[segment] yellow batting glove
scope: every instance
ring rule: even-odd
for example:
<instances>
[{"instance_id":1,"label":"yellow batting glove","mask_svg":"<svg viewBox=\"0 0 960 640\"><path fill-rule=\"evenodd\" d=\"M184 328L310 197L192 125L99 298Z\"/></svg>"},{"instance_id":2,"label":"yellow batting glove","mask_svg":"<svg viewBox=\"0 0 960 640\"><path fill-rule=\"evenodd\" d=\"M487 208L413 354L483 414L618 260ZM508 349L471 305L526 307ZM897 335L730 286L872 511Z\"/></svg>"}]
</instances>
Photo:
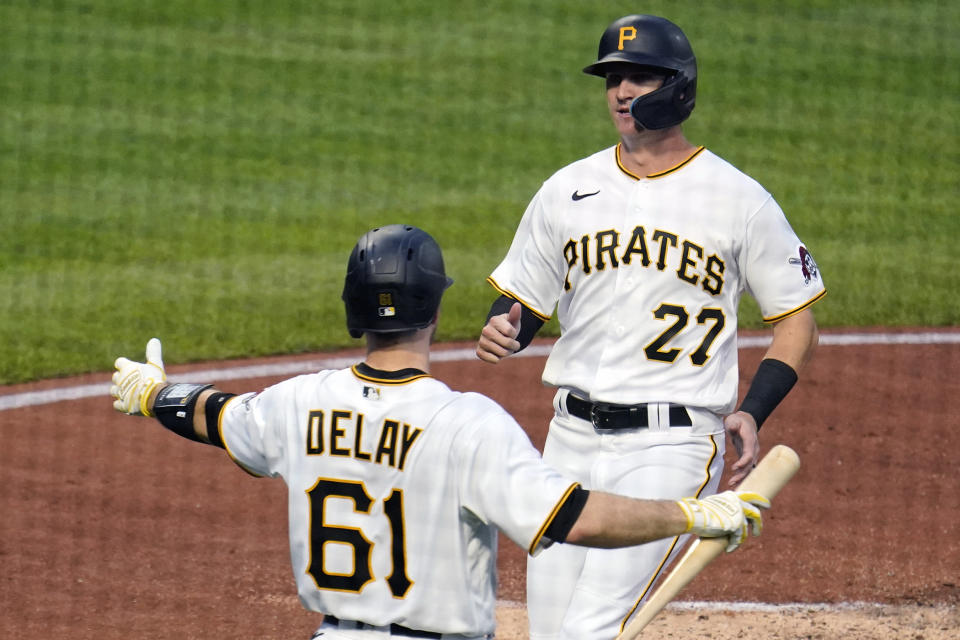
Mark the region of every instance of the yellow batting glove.
<instances>
[{"instance_id":1,"label":"yellow batting glove","mask_svg":"<svg viewBox=\"0 0 960 640\"><path fill-rule=\"evenodd\" d=\"M703 537L727 537L728 541L726 551L731 552L744 542L750 529L755 537L762 532L762 521L760 509L770 508L770 501L760 494L744 491L727 491L703 499L689 498L680 499L677 503L684 512L688 520L687 532Z\"/></svg>"},{"instance_id":2,"label":"yellow batting glove","mask_svg":"<svg viewBox=\"0 0 960 640\"><path fill-rule=\"evenodd\" d=\"M161 343L159 339L153 338L146 344L146 363L133 362L125 357L116 358L115 369L112 379L111 395L114 399L113 407L118 411L131 415L154 416L147 406L148 399L156 386L166 381L166 376L162 359Z\"/></svg>"}]
</instances>

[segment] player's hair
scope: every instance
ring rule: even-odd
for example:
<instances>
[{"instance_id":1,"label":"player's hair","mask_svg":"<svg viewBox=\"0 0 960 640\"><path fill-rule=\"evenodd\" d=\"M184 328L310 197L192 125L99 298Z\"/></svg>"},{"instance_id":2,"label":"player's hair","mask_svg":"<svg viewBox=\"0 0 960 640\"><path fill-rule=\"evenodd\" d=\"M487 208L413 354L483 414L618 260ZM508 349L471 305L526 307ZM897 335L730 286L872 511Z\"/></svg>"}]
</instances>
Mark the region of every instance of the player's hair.
<instances>
[{"instance_id":1,"label":"player's hair","mask_svg":"<svg viewBox=\"0 0 960 640\"><path fill-rule=\"evenodd\" d=\"M366 333L367 342L369 347L373 349L382 349L392 347L407 341L414 337L420 329L407 330L389 333L379 332L370 332Z\"/></svg>"}]
</instances>

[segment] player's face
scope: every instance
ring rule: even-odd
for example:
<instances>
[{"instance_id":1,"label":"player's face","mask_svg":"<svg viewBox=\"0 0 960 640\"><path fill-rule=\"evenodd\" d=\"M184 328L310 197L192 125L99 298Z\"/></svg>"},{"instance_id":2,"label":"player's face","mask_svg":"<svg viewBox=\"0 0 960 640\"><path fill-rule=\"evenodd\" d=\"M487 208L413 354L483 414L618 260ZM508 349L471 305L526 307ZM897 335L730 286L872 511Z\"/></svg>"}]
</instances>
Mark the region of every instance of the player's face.
<instances>
[{"instance_id":1,"label":"player's face","mask_svg":"<svg viewBox=\"0 0 960 640\"><path fill-rule=\"evenodd\" d=\"M635 122L629 112L631 104L635 98L652 92L662 87L666 76L654 69L626 64L611 67L606 76L606 93L608 105L614 123L621 135L635 134L637 130Z\"/></svg>"}]
</instances>

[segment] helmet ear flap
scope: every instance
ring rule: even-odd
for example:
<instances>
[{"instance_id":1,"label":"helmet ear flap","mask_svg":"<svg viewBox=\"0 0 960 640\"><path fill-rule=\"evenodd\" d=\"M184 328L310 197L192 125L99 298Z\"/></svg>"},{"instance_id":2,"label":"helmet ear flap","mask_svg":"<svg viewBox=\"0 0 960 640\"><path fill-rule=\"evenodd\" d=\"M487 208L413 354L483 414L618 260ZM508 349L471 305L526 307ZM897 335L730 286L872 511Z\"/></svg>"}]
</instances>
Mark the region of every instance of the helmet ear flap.
<instances>
[{"instance_id":1,"label":"helmet ear flap","mask_svg":"<svg viewBox=\"0 0 960 640\"><path fill-rule=\"evenodd\" d=\"M630 107L630 113L637 125L645 129L653 130L671 127L681 123L688 118L694 106L695 100L695 85L689 82L682 73L678 73L671 77L657 90L634 99Z\"/></svg>"}]
</instances>

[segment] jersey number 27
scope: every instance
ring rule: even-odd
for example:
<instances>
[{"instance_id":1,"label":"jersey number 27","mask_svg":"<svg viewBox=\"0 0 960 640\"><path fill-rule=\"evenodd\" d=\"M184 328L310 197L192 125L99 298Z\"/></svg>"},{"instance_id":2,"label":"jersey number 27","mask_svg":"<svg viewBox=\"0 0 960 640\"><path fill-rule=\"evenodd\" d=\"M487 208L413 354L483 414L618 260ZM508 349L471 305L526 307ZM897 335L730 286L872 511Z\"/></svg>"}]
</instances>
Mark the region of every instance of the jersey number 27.
<instances>
[{"instance_id":1,"label":"jersey number 27","mask_svg":"<svg viewBox=\"0 0 960 640\"><path fill-rule=\"evenodd\" d=\"M673 363L682 351L677 348L666 349L667 344L685 328L689 321L690 316L684 307L678 305L663 303L652 313L657 320L664 320L668 317L676 318L675 322L650 343L646 346L644 350L648 359L657 361ZM696 349L690 356L692 363L697 366L703 366L709 358L709 350L715 340L725 326L725 318L721 309L717 308L703 308L697 316L696 320L699 325L712 324L704 338Z\"/></svg>"}]
</instances>

